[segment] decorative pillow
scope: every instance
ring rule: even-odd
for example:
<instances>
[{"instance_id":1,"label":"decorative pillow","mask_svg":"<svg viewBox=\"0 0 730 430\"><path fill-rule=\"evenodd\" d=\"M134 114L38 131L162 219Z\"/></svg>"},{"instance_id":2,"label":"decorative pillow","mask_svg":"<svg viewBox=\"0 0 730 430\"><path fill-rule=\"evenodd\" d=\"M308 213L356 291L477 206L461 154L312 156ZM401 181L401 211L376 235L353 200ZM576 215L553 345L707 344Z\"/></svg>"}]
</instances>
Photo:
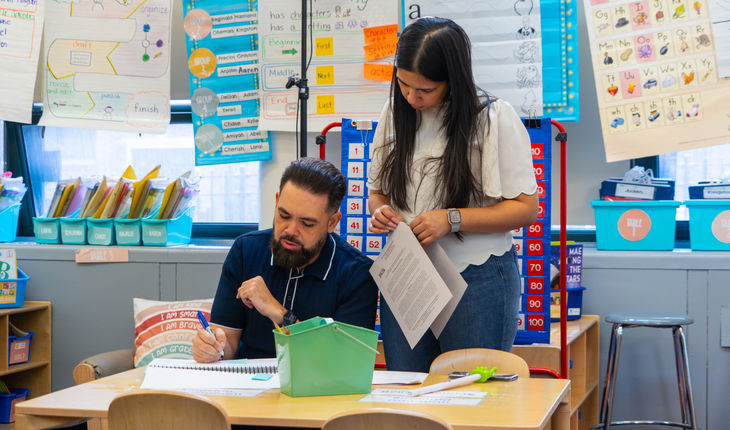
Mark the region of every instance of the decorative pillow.
<instances>
[{"instance_id":1,"label":"decorative pillow","mask_svg":"<svg viewBox=\"0 0 730 430\"><path fill-rule=\"evenodd\" d=\"M154 358L162 357L171 358L192 358L192 339L201 326L197 318L197 310L201 311L208 320L214 299L208 299L185 301L157 301L133 298L135 329L135 350L134 363L135 367L145 366Z\"/></svg>"}]
</instances>

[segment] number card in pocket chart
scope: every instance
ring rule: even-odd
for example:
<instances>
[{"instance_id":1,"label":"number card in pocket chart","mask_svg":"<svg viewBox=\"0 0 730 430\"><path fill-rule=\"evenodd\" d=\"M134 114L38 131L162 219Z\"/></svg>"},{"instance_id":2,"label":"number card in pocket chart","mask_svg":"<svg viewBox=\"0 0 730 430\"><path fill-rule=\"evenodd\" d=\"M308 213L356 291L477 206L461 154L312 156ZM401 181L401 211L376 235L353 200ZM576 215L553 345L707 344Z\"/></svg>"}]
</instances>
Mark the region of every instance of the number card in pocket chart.
<instances>
[{"instance_id":1,"label":"number card in pocket chart","mask_svg":"<svg viewBox=\"0 0 730 430\"><path fill-rule=\"evenodd\" d=\"M386 235L373 234L368 232L368 227L370 216L367 207L367 172L371 159L371 146L378 121L361 120L342 118L342 159L341 166L343 173L347 179L347 193L341 205L342 216L339 233L347 242L364 253L374 258L379 254L384 244Z\"/></svg>"},{"instance_id":2,"label":"number card in pocket chart","mask_svg":"<svg viewBox=\"0 0 730 430\"><path fill-rule=\"evenodd\" d=\"M534 169L537 182L539 202L537 220L530 226L513 231L514 243L517 253L522 282L518 329L515 344L540 343L550 343L550 240L551 220L550 216L551 198L551 119L544 118L539 120L539 127L533 127L535 121L525 121L530 136Z\"/></svg>"},{"instance_id":3,"label":"number card in pocket chart","mask_svg":"<svg viewBox=\"0 0 730 430\"><path fill-rule=\"evenodd\" d=\"M584 6L606 157L608 162L642 157L727 143L730 124L730 111L727 106L730 95L730 79L724 79L718 70L728 52L727 41L730 32L712 24L725 8L717 1L718 7L706 0L642 0L629 2L613 0L584 0Z\"/></svg>"}]
</instances>

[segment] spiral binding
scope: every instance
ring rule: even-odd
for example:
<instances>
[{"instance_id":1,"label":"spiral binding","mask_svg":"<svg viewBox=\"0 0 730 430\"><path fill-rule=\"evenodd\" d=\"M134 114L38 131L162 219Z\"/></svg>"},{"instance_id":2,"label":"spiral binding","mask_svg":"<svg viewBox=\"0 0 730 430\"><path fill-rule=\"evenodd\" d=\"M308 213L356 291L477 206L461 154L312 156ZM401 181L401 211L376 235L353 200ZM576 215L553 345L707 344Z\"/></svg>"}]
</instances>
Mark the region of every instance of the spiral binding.
<instances>
[{"instance_id":1,"label":"spiral binding","mask_svg":"<svg viewBox=\"0 0 730 430\"><path fill-rule=\"evenodd\" d=\"M150 367L168 368L192 370L199 370L216 371L230 373L238 373L249 374L266 373L270 374L274 373L278 373L278 369L276 365L270 365L250 363L234 365L215 363L210 364L200 363L180 365L175 365L168 362L161 364L151 363Z\"/></svg>"}]
</instances>

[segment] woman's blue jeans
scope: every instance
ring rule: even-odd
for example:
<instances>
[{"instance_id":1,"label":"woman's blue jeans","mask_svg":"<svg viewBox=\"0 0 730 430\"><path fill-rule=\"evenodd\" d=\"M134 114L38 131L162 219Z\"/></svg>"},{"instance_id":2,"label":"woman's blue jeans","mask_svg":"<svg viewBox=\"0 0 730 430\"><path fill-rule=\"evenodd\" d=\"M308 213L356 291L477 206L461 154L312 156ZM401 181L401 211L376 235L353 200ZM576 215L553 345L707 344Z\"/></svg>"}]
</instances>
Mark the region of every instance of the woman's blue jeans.
<instances>
[{"instance_id":1,"label":"woman's blue jeans","mask_svg":"<svg viewBox=\"0 0 730 430\"><path fill-rule=\"evenodd\" d=\"M388 370L428 372L431 362L440 354L447 351L466 348L486 348L510 351L517 332L520 289L520 277L516 254L514 247L501 256L490 256L486 262L479 266L470 265L461 273L467 284L466 290L450 319L438 339L428 330L412 350L382 295L380 303L380 316L385 358Z\"/></svg>"}]
</instances>

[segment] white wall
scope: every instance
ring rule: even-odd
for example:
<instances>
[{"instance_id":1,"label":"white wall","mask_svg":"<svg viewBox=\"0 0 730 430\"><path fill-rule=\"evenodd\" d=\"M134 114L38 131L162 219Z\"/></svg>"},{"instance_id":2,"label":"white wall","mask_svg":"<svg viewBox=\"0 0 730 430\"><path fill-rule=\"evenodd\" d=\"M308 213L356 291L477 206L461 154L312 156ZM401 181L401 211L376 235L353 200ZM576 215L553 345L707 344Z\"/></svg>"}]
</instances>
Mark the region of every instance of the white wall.
<instances>
[{"instance_id":1,"label":"white wall","mask_svg":"<svg viewBox=\"0 0 730 430\"><path fill-rule=\"evenodd\" d=\"M593 75L587 43L587 35L582 4L579 2L580 83L580 123L564 123L568 133L567 170L567 206L568 212L567 223L571 225L594 224L593 211L589 204L590 200L597 198L600 181L610 176L621 176L629 167L628 161L606 163L600 127ZM271 225L275 194L282 171L296 156L296 140L293 133L275 132L273 136L273 160L263 164L262 177L261 227L265 228ZM173 2L171 93L172 99L189 99L189 86L184 32L182 27L183 17L181 2ZM553 224L559 224L559 145L556 141L553 145L553 201L552 208ZM329 132L328 137L327 159L339 166L340 162L339 142L341 135L337 132ZM315 136L322 130L309 130L307 155L317 157L319 152L314 142ZM41 102L40 65L35 100ZM52 20L53 16L47 16L46 20Z\"/></svg>"}]
</instances>

